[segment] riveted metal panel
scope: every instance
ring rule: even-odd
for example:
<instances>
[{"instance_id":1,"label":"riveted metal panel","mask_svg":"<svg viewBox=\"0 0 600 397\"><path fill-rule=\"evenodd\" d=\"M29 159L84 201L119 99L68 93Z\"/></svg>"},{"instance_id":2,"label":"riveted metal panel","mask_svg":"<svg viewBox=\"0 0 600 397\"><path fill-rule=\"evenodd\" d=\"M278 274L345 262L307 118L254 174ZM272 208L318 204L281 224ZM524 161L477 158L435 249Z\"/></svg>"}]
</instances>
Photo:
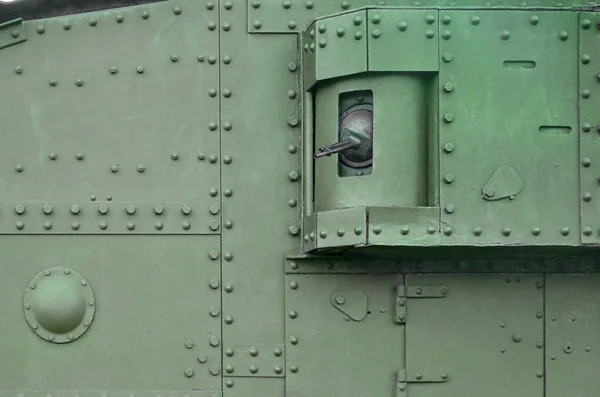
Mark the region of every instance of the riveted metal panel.
<instances>
[{"instance_id":1,"label":"riveted metal panel","mask_svg":"<svg viewBox=\"0 0 600 397\"><path fill-rule=\"evenodd\" d=\"M224 380L224 391L223 395L227 397L275 397L284 396L284 379L278 378L228 378Z\"/></svg>"},{"instance_id":2,"label":"riveted metal panel","mask_svg":"<svg viewBox=\"0 0 600 397\"><path fill-rule=\"evenodd\" d=\"M545 288L546 292L546 367L547 371L546 392L547 397L554 397L567 395L574 396L587 396L594 395L600 386L600 382L597 376L600 366L599 352L600 338L597 331L600 324L600 278L596 274L578 275L568 274L562 275L552 274L546 276Z\"/></svg>"},{"instance_id":3,"label":"riveted metal panel","mask_svg":"<svg viewBox=\"0 0 600 397\"><path fill-rule=\"evenodd\" d=\"M366 231L367 217L367 212L365 207L352 208L328 211L320 212L316 214L317 220L317 248L364 245L367 243L367 235Z\"/></svg>"},{"instance_id":4,"label":"riveted metal panel","mask_svg":"<svg viewBox=\"0 0 600 397\"><path fill-rule=\"evenodd\" d=\"M319 81L332 78L351 75L367 71L367 43L366 34L367 28L366 11L355 11L317 20L309 29L308 36L303 43L303 47L315 52L314 61L315 81ZM309 88L310 79L305 81L305 89ZM307 61L313 57L306 57Z\"/></svg>"},{"instance_id":5,"label":"riveted metal panel","mask_svg":"<svg viewBox=\"0 0 600 397\"><path fill-rule=\"evenodd\" d=\"M437 71L439 67L438 46L439 39L438 10L409 10L369 9L368 14L369 21L368 30L368 71L416 72L421 71Z\"/></svg>"},{"instance_id":6,"label":"riveted metal panel","mask_svg":"<svg viewBox=\"0 0 600 397\"><path fill-rule=\"evenodd\" d=\"M24 26L21 18L17 19L0 24L0 49L1 49L27 41L27 32Z\"/></svg>"},{"instance_id":7,"label":"riveted metal panel","mask_svg":"<svg viewBox=\"0 0 600 397\"><path fill-rule=\"evenodd\" d=\"M285 377L285 345L281 344L273 345L258 344L246 345L235 345L225 344L223 351L223 376L230 377Z\"/></svg>"},{"instance_id":8,"label":"riveted metal panel","mask_svg":"<svg viewBox=\"0 0 600 397\"><path fill-rule=\"evenodd\" d=\"M295 35L250 35L245 28L248 12L246 4L221 2L221 96L222 156L230 156L231 162L222 166L223 226L222 245L224 262L223 281L225 287L223 316L224 320L223 338L227 344L282 344L284 335L282 262L287 252L300 250L301 226L300 215L301 175L300 168L302 153L299 146L301 136L299 106L302 94L296 90L299 84L298 39Z\"/></svg>"},{"instance_id":9,"label":"riveted metal panel","mask_svg":"<svg viewBox=\"0 0 600 397\"><path fill-rule=\"evenodd\" d=\"M449 376L449 381L444 383L420 384L408 384L408 395L412 397L431 397L440 395L497 396L525 395L535 397L542 397L544 392L543 329L543 303L542 278L538 275L500 275L449 274L445 275L424 274L407 276L407 286L446 285L449 293L442 299L409 299L407 305L406 340L406 361L408 378L418 373L427 376L441 378L445 371ZM490 387L491 383L502 387Z\"/></svg>"},{"instance_id":10,"label":"riveted metal panel","mask_svg":"<svg viewBox=\"0 0 600 397\"><path fill-rule=\"evenodd\" d=\"M600 121L598 111L600 104L600 37L597 26L600 21L600 13L582 13L579 17L579 77L580 147L581 165L580 176L581 198L581 239L584 244L600 244Z\"/></svg>"},{"instance_id":11,"label":"riveted metal panel","mask_svg":"<svg viewBox=\"0 0 600 397\"><path fill-rule=\"evenodd\" d=\"M368 207L369 233L368 245L382 245L399 246L404 245L425 246L438 245L440 240L439 231L439 208L433 207L416 207L412 208L390 207Z\"/></svg>"},{"instance_id":12,"label":"riveted metal panel","mask_svg":"<svg viewBox=\"0 0 600 397\"><path fill-rule=\"evenodd\" d=\"M186 202L198 216L189 231L217 233L208 227L213 218L209 212L212 205L219 205L219 143L218 96L219 66L215 63L218 52L217 10L195 1L183 0L25 22L29 41L3 50L0 62L0 83L7 94L0 99L1 134L4 142L0 164L1 174L0 201L36 207L36 213L46 203L59 207L65 203L86 206L110 200L118 206L134 203L149 206L160 204ZM164 211L165 225L180 222L177 211ZM53 216L70 225L70 215L57 212ZM162 233L184 231L175 226L162 229ZM134 229L133 233L150 232L153 226ZM42 218L36 216L25 222L40 225ZM84 225L82 221L80 230L93 230L97 225ZM146 211L144 221L153 223L152 214ZM34 212L26 211L25 219ZM11 221L5 228L13 229Z\"/></svg>"},{"instance_id":13,"label":"riveted metal panel","mask_svg":"<svg viewBox=\"0 0 600 397\"><path fill-rule=\"evenodd\" d=\"M393 322L394 287L397 281L398 275L287 275L286 280L286 377L286 396L355 395L392 396L396 372L402 366L404 341L400 326ZM349 309L344 309L344 305L353 304L349 297L362 296L363 302L353 301L357 305ZM346 313L352 316L359 314L359 321L352 319ZM347 294L347 299L333 300Z\"/></svg>"},{"instance_id":14,"label":"riveted metal panel","mask_svg":"<svg viewBox=\"0 0 600 397\"><path fill-rule=\"evenodd\" d=\"M0 356L12 358L0 360L0 383L5 390L86 390L220 390L221 350L221 324L218 315L221 306L219 236L174 237L168 236L106 237L81 236L75 239L69 236L4 236L0 243L0 267L3 273L0 284L6 304L0 307L0 333L5 336L0 339ZM57 344L60 334L67 334L77 318L79 302L77 273L86 279L80 288L91 288L96 300L82 303L96 306L95 315L86 333L70 342ZM74 271L65 274L62 283L51 283L55 276L52 272L58 264ZM33 284L34 277L41 272L42 276ZM58 305L50 296L59 297ZM43 280L46 269L48 281ZM35 321L40 325L34 331Z\"/></svg>"},{"instance_id":15,"label":"riveted metal panel","mask_svg":"<svg viewBox=\"0 0 600 397\"><path fill-rule=\"evenodd\" d=\"M151 391L139 390L92 390L87 389L83 390L22 390L0 391L0 397L24 396L31 397L48 397L48 395L55 397L135 397L214 397L218 397L222 396L221 390L204 390L200 391L196 390L191 391L155 390Z\"/></svg>"},{"instance_id":16,"label":"riveted metal panel","mask_svg":"<svg viewBox=\"0 0 600 397\"><path fill-rule=\"evenodd\" d=\"M255 0L247 0L248 8L248 32L255 33L293 33L303 31L311 22L317 14L314 5L314 1L294 0L275 1Z\"/></svg>"},{"instance_id":17,"label":"riveted metal panel","mask_svg":"<svg viewBox=\"0 0 600 397\"><path fill-rule=\"evenodd\" d=\"M442 241L446 244L486 244L579 245L579 190L577 178L572 177L578 173L577 96L577 14L569 12L517 11L440 11L441 26L439 91L441 164Z\"/></svg>"},{"instance_id":18,"label":"riveted metal panel","mask_svg":"<svg viewBox=\"0 0 600 397\"><path fill-rule=\"evenodd\" d=\"M3 220L0 224L0 234L191 234L218 234L220 230L219 206L216 202L206 209L206 204L190 201L195 207L185 202L116 202L103 200L90 203L72 204L61 202L6 202L0 204L0 212L3 216Z\"/></svg>"}]
</instances>

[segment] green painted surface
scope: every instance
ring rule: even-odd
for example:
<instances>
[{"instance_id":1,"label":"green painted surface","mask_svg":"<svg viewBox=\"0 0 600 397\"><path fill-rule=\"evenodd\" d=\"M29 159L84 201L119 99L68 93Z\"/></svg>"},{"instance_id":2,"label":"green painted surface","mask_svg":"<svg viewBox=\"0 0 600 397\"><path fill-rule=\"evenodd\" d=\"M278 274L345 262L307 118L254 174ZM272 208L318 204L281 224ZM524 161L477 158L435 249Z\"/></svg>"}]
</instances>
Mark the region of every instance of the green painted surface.
<instances>
[{"instance_id":1,"label":"green painted surface","mask_svg":"<svg viewBox=\"0 0 600 397\"><path fill-rule=\"evenodd\" d=\"M0 133L3 139L0 173L0 286L4 299L0 307L0 397L51 397L386 396L593 396L597 387L593 374L599 365L596 310L599 236L597 129L600 17L591 7L583 12L533 1L516 9L494 9L478 3L388 1L383 8L370 1L174 1L0 25ZM360 169L341 162L339 154L313 159L320 147L338 142L341 123L346 137L361 137L359 144L368 146L373 126L372 163ZM517 0L491 6L521 6ZM345 121L358 108L363 116Z\"/></svg>"}]
</instances>

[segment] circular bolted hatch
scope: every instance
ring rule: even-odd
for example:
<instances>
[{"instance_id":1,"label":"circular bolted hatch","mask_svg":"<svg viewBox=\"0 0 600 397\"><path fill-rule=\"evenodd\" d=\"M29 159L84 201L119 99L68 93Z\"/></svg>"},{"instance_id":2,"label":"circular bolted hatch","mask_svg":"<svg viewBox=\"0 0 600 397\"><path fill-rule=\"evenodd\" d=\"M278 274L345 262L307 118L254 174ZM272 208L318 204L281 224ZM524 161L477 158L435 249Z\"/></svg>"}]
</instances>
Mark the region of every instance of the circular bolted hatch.
<instances>
[{"instance_id":1,"label":"circular bolted hatch","mask_svg":"<svg viewBox=\"0 0 600 397\"><path fill-rule=\"evenodd\" d=\"M50 342L60 344L74 341L86 332L94 318L96 304L94 294L88 281L79 273L67 267L61 266L54 266L39 273L31 280L24 293L24 311L26 320L32 330L43 339Z\"/></svg>"}]
</instances>

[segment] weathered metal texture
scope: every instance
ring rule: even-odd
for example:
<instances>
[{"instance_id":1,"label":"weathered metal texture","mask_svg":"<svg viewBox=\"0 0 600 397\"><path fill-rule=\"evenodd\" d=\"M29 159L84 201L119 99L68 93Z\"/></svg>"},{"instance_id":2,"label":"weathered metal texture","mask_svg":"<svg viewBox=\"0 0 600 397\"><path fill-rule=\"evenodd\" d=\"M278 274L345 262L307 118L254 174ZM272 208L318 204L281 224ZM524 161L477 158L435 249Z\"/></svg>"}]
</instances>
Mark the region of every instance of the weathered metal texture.
<instances>
[{"instance_id":1,"label":"weathered metal texture","mask_svg":"<svg viewBox=\"0 0 600 397\"><path fill-rule=\"evenodd\" d=\"M399 326L392 321L393 307L392 297L398 275L287 275L286 280L286 396L349 395L366 395L391 396L396 371L401 368L404 352L404 340ZM364 306L364 296L368 302Z\"/></svg>"},{"instance_id":2,"label":"weathered metal texture","mask_svg":"<svg viewBox=\"0 0 600 397\"><path fill-rule=\"evenodd\" d=\"M600 299L599 292L600 280L597 275L548 275L546 279L546 313L545 318L546 330L546 396L555 397L567 394L577 396L593 395L599 387L599 381L596 375L599 367L598 353L600 342L597 331L599 325L600 313L598 304Z\"/></svg>"},{"instance_id":3,"label":"weathered metal texture","mask_svg":"<svg viewBox=\"0 0 600 397\"><path fill-rule=\"evenodd\" d=\"M442 59L439 82L440 112L442 244L478 244L578 245L580 241L578 208L579 204L578 167L577 72L577 45L578 23L577 13L541 11L440 11L441 28L440 55ZM499 194L506 198L491 202Z\"/></svg>"},{"instance_id":4,"label":"weathered metal texture","mask_svg":"<svg viewBox=\"0 0 600 397\"><path fill-rule=\"evenodd\" d=\"M0 333L5 336L0 339L0 367L1 390L36 390L53 393L57 390L74 390L68 396L98 390L156 390L152 396L161 391L201 389L218 393L221 389L221 323L218 315L221 305L219 246L219 236L204 236L195 238L168 236L137 236L133 238L81 236L76 238L65 236L4 236L0 242L0 267L3 272L0 285L6 300L0 307ZM85 333L79 334L83 325Z\"/></svg>"},{"instance_id":5,"label":"weathered metal texture","mask_svg":"<svg viewBox=\"0 0 600 397\"><path fill-rule=\"evenodd\" d=\"M217 193L219 185L219 97L218 33L215 29L217 10L209 12L203 3L170 1L146 6L132 7L25 22L26 42L3 49L0 61L0 82L5 93L0 100L1 132L4 138L5 151L0 161L3 170L0 200L6 207L1 210L8 216L1 224L2 233L103 233L157 233L212 234L221 232L218 217L220 203ZM16 217L14 207L24 205L27 210ZM107 216L102 216L100 206L109 206ZM164 213L158 214L153 208L164 206ZM80 207L78 214L71 211L72 205ZM185 217L183 205L192 210ZM46 204L54 209L49 213L43 208Z\"/></svg>"},{"instance_id":6,"label":"weathered metal texture","mask_svg":"<svg viewBox=\"0 0 600 397\"><path fill-rule=\"evenodd\" d=\"M579 19L579 90L580 150L581 226L581 237L583 244L600 244L600 201L598 196L600 192L600 118L598 110L600 106L600 54L598 50L600 46L600 13L581 13Z\"/></svg>"},{"instance_id":7,"label":"weathered metal texture","mask_svg":"<svg viewBox=\"0 0 600 397\"><path fill-rule=\"evenodd\" d=\"M280 1L258 0L247 0L248 12L247 30L252 33L290 33L301 32L309 26L315 18L363 7L376 7L380 8L395 7L411 8L432 7L442 7L446 8L459 7L516 7L522 10L539 7L554 7L559 9L571 6L592 6L596 4L583 0L571 0L559 2L552 0L535 0L531 1L513 0L496 0L492 1L478 0L387 0L383 1L377 0L286 0Z\"/></svg>"},{"instance_id":8,"label":"weathered metal texture","mask_svg":"<svg viewBox=\"0 0 600 397\"><path fill-rule=\"evenodd\" d=\"M222 215L224 228L222 236L223 266L223 340L228 345L278 345L284 342L284 277L281 267L286 253L298 252L300 248L301 182L301 118L300 107L302 96L297 54L298 46L297 37L288 35L249 35L246 28L247 10L245 2L221 1L220 17L221 111L221 147L222 157L228 156L231 161L222 165L221 193L223 202ZM237 354L227 361L235 368L247 366L245 361L237 362ZM235 379L230 388L236 393L248 396ZM260 373L268 371L259 367Z\"/></svg>"},{"instance_id":9,"label":"weathered metal texture","mask_svg":"<svg viewBox=\"0 0 600 397\"><path fill-rule=\"evenodd\" d=\"M408 299L406 326L406 368L408 376L418 378L419 374L425 379L439 379L448 378L448 382L408 385L408 395L418 397L462 394L472 396L480 395L501 396L521 394L540 397L544 396L544 356L543 283L541 275L498 275L436 275L420 274L407 276L407 285L418 286L447 286L447 295L443 298L421 299ZM483 359L464 359L470 356L477 356ZM503 387L490 386L500 381Z\"/></svg>"}]
</instances>

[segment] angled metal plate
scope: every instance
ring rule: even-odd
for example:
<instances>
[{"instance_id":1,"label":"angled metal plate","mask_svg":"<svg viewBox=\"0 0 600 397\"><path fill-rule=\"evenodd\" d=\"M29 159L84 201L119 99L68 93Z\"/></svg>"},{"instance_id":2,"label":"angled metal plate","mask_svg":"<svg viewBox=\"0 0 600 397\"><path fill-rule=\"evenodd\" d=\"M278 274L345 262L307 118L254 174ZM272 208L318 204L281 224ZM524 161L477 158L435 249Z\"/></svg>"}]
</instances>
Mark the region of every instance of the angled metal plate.
<instances>
[{"instance_id":1,"label":"angled metal plate","mask_svg":"<svg viewBox=\"0 0 600 397\"><path fill-rule=\"evenodd\" d=\"M316 20L303 35L304 40L302 44L304 52L315 52L314 57L305 55L305 67L310 71L312 67L306 64L314 59L314 82L338 77L351 75L367 71L367 24L366 20L367 14L365 10L361 10L337 15ZM312 82L308 74L305 78L305 89L309 89Z\"/></svg>"},{"instance_id":2,"label":"angled metal plate","mask_svg":"<svg viewBox=\"0 0 600 397\"><path fill-rule=\"evenodd\" d=\"M27 41L27 32L25 28L21 18L20 18L0 24L0 50L11 46L17 44Z\"/></svg>"},{"instance_id":3,"label":"angled metal plate","mask_svg":"<svg viewBox=\"0 0 600 397\"><path fill-rule=\"evenodd\" d=\"M580 13L579 18L579 116L580 122L579 128L580 144L580 159L581 239L583 244L600 244L600 117L598 111L600 107L600 34L596 28L600 20L600 13Z\"/></svg>"},{"instance_id":4,"label":"angled metal plate","mask_svg":"<svg viewBox=\"0 0 600 397\"><path fill-rule=\"evenodd\" d=\"M439 97L441 177L442 243L450 245L472 244L477 245L516 244L541 245L579 245L579 188L577 178L573 178L579 171L577 121L577 44L578 22L577 13L541 11L447 11L441 12ZM496 192L481 189L498 168L510 166L522 181L522 191L517 195L494 201L485 200Z\"/></svg>"},{"instance_id":5,"label":"angled metal plate","mask_svg":"<svg viewBox=\"0 0 600 397\"><path fill-rule=\"evenodd\" d=\"M369 233L368 245L411 246L427 246L438 245L440 240L439 230L440 226L439 217L439 213L440 209L435 207L410 207L406 208L398 207L368 207Z\"/></svg>"},{"instance_id":6,"label":"angled metal plate","mask_svg":"<svg viewBox=\"0 0 600 397\"><path fill-rule=\"evenodd\" d=\"M598 330L600 323L600 278L598 274L574 275L567 275L549 274L546 278L545 286L546 294L546 314L545 318L546 328L546 397L553 397L563 396L567 394L575 396L594 395L600 386L600 380L596 375L600 369L600 360L598 356L600 341Z\"/></svg>"},{"instance_id":7,"label":"angled metal plate","mask_svg":"<svg viewBox=\"0 0 600 397\"><path fill-rule=\"evenodd\" d=\"M437 71L439 67L438 45L439 39L438 10L412 10L368 9L368 71L408 72L427 71Z\"/></svg>"},{"instance_id":8,"label":"angled metal plate","mask_svg":"<svg viewBox=\"0 0 600 397\"><path fill-rule=\"evenodd\" d=\"M445 376L449 381L442 383L408 384L408 395L412 397L431 397L443 395L488 395L496 397L512 395L525 395L535 397L544 397L544 368L543 351L538 345L544 337L542 277L534 274L509 277L497 274L484 275L470 274L426 274L412 275L408 274L406 284L418 287L447 285L449 293L444 299L412 299L408 300L409 312L406 323L406 362L408 379L415 379L443 381ZM489 387L499 379L511 379L500 387Z\"/></svg>"},{"instance_id":9,"label":"angled metal plate","mask_svg":"<svg viewBox=\"0 0 600 397\"><path fill-rule=\"evenodd\" d=\"M367 241L366 225L367 219L366 207L357 207L345 209L326 211L316 213L317 225L316 229L317 233L317 247L321 248L351 246L365 245Z\"/></svg>"}]
</instances>

